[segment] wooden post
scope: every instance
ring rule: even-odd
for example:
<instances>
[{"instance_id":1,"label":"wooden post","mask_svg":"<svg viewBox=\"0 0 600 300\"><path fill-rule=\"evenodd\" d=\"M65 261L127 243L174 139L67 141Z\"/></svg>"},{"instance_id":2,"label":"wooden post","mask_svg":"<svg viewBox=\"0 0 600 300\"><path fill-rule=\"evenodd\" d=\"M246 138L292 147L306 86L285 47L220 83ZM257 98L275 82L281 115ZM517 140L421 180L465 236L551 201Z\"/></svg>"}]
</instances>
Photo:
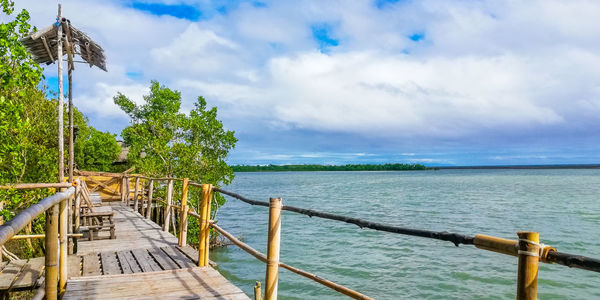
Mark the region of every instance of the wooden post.
<instances>
[{"instance_id":1,"label":"wooden post","mask_svg":"<svg viewBox=\"0 0 600 300\"><path fill-rule=\"evenodd\" d=\"M254 299L257 300L261 300L262 296L261 287L261 282L257 281L254 287Z\"/></svg>"},{"instance_id":2,"label":"wooden post","mask_svg":"<svg viewBox=\"0 0 600 300\"><path fill-rule=\"evenodd\" d=\"M180 211L180 225L179 246L186 246L187 242L187 225L188 220L187 216L188 210L187 200L188 196L188 189L189 179L184 177L182 188L181 208Z\"/></svg>"},{"instance_id":3,"label":"wooden post","mask_svg":"<svg viewBox=\"0 0 600 300\"><path fill-rule=\"evenodd\" d=\"M278 273L279 261L280 245L281 223L281 212L282 202L281 198L270 198L269 215L268 240L267 251L267 260L265 286L265 300L277 300L278 280Z\"/></svg>"},{"instance_id":4,"label":"wooden post","mask_svg":"<svg viewBox=\"0 0 600 300\"><path fill-rule=\"evenodd\" d=\"M199 253L198 266L207 266L209 259L209 226L211 205L212 193L212 185L208 184L202 184L201 201L201 213L199 241Z\"/></svg>"},{"instance_id":5,"label":"wooden post","mask_svg":"<svg viewBox=\"0 0 600 300\"><path fill-rule=\"evenodd\" d=\"M57 32L57 53L58 75L58 143L58 181L62 183L64 180L64 149L63 114L64 110L63 99L63 74L62 70L63 62L62 64L63 50L62 44L63 30L63 26L59 25ZM58 8L58 20L61 20L61 6L59 3Z\"/></svg>"},{"instance_id":6,"label":"wooden post","mask_svg":"<svg viewBox=\"0 0 600 300\"><path fill-rule=\"evenodd\" d=\"M164 210L163 230L169 233L169 229L171 214L172 197L173 191L173 180L169 178L168 182L167 191L167 202L166 206Z\"/></svg>"},{"instance_id":7,"label":"wooden post","mask_svg":"<svg viewBox=\"0 0 600 300\"><path fill-rule=\"evenodd\" d=\"M125 201L125 199L126 187L125 189L126 183L126 178L124 175L121 179L121 201L124 205Z\"/></svg>"},{"instance_id":8,"label":"wooden post","mask_svg":"<svg viewBox=\"0 0 600 300\"><path fill-rule=\"evenodd\" d=\"M64 22L65 29L66 33L66 42L68 61L68 96L69 118L69 159L68 168L69 182L73 183L74 157L74 143L73 110L72 83L72 72L74 68L73 63L73 46L71 38L69 23L68 22ZM59 59L63 59L60 56Z\"/></svg>"},{"instance_id":9,"label":"wooden post","mask_svg":"<svg viewBox=\"0 0 600 300\"><path fill-rule=\"evenodd\" d=\"M75 187L75 195L74 222L74 228L73 232L77 234L78 233L80 232L80 217L81 195L81 184L77 184ZM77 246L78 240L77 238L73 238L74 246L74 250L72 252L77 253Z\"/></svg>"},{"instance_id":10,"label":"wooden post","mask_svg":"<svg viewBox=\"0 0 600 300\"><path fill-rule=\"evenodd\" d=\"M129 207L130 203L130 187L129 178L130 177L126 176L125 185L126 190L125 195L125 202L127 207Z\"/></svg>"},{"instance_id":11,"label":"wooden post","mask_svg":"<svg viewBox=\"0 0 600 300\"><path fill-rule=\"evenodd\" d=\"M134 211L137 212L138 212L138 204L139 188L139 184L140 178L138 177L135 178L134 196Z\"/></svg>"},{"instance_id":12,"label":"wooden post","mask_svg":"<svg viewBox=\"0 0 600 300\"><path fill-rule=\"evenodd\" d=\"M47 300L57 299L58 293L57 286L58 288L58 239L59 205L55 205L47 211L46 220L46 227L45 232L46 236L45 241L45 246L46 250L45 257L45 295Z\"/></svg>"},{"instance_id":13,"label":"wooden post","mask_svg":"<svg viewBox=\"0 0 600 300\"><path fill-rule=\"evenodd\" d=\"M67 253L68 247L67 243L68 237L68 213L67 209L68 199L62 200L59 205L59 235L60 247L59 249L60 253L59 268L60 266L59 285L59 292L62 294L65 290L66 283L67 279Z\"/></svg>"},{"instance_id":14,"label":"wooden post","mask_svg":"<svg viewBox=\"0 0 600 300\"><path fill-rule=\"evenodd\" d=\"M518 265L517 300L533 300L537 299L537 279L539 259L539 233L535 232L518 232L517 234L519 238Z\"/></svg>"},{"instance_id":15,"label":"wooden post","mask_svg":"<svg viewBox=\"0 0 600 300\"><path fill-rule=\"evenodd\" d=\"M145 214L146 219L150 219L151 215L152 206L153 190L153 180L151 179L149 180L148 195L147 204Z\"/></svg>"}]
</instances>

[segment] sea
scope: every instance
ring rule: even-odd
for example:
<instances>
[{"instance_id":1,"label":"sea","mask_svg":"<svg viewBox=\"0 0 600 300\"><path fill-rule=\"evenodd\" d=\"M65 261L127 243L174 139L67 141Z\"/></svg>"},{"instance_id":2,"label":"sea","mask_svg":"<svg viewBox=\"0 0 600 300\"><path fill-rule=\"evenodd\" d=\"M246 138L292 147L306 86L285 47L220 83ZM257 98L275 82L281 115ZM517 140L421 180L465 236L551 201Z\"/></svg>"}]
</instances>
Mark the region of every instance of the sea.
<instances>
[{"instance_id":1,"label":"sea","mask_svg":"<svg viewBox=\"0 0 600 300\"><path fill-rule=\"evenodd\" d=\"M237 173L232 184L223 188L255 200L268 201L270 197L282 197L283 204L349 216L401 227L454 232L468 235L483 234L516 240L518 231L538 231L542 243L553 246L562 252L600 258L600 169L556 169L512 170L492 169L487 170L450 170L363 172L285 172ZM376 299L516 299L517 258L476 248L470 245L455 246L449 242L364 229L350 224L283 211L281 219L281 261L352 289ZM538 298L543 299L600 299L600 273L553 264L540 264L538 279ZM219 209L217 219L220 226L259 251L266 253L268 208L248 205L236 199L227 197L227 203ZM214 248L210 255L221 273L251 297L256 280L264 283L266 265L235 246ZM279 299L347 299L344 295L284 269L279 269Z\"/></svg>"}]
</instances>

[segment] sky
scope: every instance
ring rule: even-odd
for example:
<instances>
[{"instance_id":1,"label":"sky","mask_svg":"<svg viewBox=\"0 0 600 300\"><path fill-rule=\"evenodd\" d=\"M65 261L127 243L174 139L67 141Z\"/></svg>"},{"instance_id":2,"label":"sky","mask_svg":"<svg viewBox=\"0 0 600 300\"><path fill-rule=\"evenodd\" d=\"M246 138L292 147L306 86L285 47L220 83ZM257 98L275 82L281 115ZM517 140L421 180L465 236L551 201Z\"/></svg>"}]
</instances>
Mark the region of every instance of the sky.
<instances>
[{"instance_id":1,"label":"sky","mask_svg":"<svg viewBox=\"0 0 600 300\"><path fill-rule=\"evenodd\" d=\"M374 0L331 1L242 1L164 0L119 1L61 0L63 15L100 44L106 51L108 72L78 64L74 72L74 102L96 128L118 134L129 124L128 118L112 101L119 91L141 104L152 80L182 92L184 110L189 111L199 95L205 97L209 106L216 106L225 127L234 131L239 141L227 160L233 164L260 164L422 163L429 166L456 165L573 164L600 163L600 1L511 0L507 1L448 0L396 1ZM15 6L29 10L33 24L41 29L55 21L57 4L52 1L18 0ZM52 88L57 85L55 64L45 67L47 82Z\"/></svg>"}]
</instances>

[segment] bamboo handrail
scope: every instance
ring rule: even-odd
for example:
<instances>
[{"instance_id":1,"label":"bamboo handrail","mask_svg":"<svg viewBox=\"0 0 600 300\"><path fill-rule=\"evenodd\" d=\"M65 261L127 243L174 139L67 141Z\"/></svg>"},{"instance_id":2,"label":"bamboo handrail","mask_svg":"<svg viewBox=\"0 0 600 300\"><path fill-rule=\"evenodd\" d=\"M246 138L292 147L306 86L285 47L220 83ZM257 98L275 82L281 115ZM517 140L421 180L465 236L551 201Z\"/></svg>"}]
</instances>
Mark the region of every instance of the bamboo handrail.
<instances>
[{"instance_id":1,"label":"bamboo handrail","mask_svg":"<svg viewBox=\"0 0 600 300\"><path fill-rule=\"evenodd\" d=\"M75 188L71 187L66 191L57 193L47 197L20 212L20 213L4 224L0 226L0 245L3 245L17 233L27 226L27 224L45 211L64 200L66 200L74 194Z\"/></svg>"},{"instance_id":2,"label":"bamboo handrail","mask_svg":"<svg viewBox=\"0 0 600 300\"><path fill-rule=\"evenodd\" d=\"M15 189L32 189L53 188L68 188L74 186L74 184L69 182L63 182L61 183L26 183L10 185L0 186L0 189L4 190Z\"/></svg>"},{"instance_id":3,"label":"bamboo handrail","mask_svg":"<svg viewBox=\"0 0 600 300\"><path fill-rule=\"evenodd\" d=\"M26 235L14 235L11 239L11 240L30 239L42 239L46 237L46 235L44 234L28 234ZM75 233L71 234L67 234L67 237L83 237L83 234L79 233ZM59 233L59 237L60 239L60 235Z\"/></svg>"},{"instance_id":4,"label":"bamboo handrail","mask_svg":"<svg viewBox=\"0 0 600 300\"><path fill-rule=\"evenodd\" d=\"M355 299L372 299L372 298L353 290L328 280L322 278L318 276L286 264L282 262L279 262L279 266L295 273L302 276L310 279ZM223 229L211 221L210 226L230 240L233 243L240 248L264 263L267 263L267 257L263 254L236 238L228 232Z\"/></svg>"}]
</instances>

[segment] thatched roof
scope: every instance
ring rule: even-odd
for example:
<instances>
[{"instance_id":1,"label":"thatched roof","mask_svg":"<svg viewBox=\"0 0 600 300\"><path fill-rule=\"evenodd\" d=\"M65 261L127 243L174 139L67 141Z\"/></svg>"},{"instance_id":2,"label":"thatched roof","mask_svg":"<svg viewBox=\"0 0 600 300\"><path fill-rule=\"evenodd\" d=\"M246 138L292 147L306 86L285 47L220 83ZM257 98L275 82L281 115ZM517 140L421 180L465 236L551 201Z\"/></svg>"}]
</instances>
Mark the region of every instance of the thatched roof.
<instances>
[{"instance_id":1,"label":"thatched roof","mask_svg":"<svg viewBox=\"0 0 600 300\"><path fill-rule=\"evenodd\" d=\"M89 63L90 67L94 65L107 72L106 65L106 58L102 47L85 34L85 33L70 25L70 21L62 17L63 31L63 37L68 39L69 42L73 44L73 54L78 54L85 62ZM37 63L53 64L57 59L57 34L58 28L55 23L43 29L32 33L20 40L21 42L33 56L33 58ZM63 51L66 55L68 50L63 43Z\"/></svg>"}]
</instances>

